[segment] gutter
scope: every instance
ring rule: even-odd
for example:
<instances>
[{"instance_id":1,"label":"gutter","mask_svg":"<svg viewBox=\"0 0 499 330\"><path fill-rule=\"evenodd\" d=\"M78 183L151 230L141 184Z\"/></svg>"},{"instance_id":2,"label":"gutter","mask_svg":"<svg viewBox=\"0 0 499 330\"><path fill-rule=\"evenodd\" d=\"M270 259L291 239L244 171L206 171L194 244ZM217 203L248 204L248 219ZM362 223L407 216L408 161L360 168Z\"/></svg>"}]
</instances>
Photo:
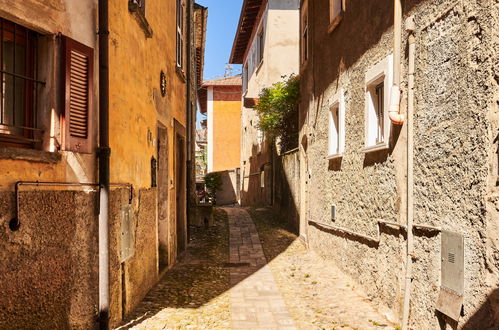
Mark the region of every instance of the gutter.
<instances>
[{"instance_id":1,"label":"gutter","mask_svg":"<svg viewBox=\"0 0 499 330\"><path fill-rule=\"evenodd\" d=\"M186 80L186 103L187 135L186 179L186 209L187 243L190 239L190 225L189 227L192 186L191 188L192 172L192 158L193 150L192 146L193 124L193 114L191 104L192 94L191 96L192 64L192 34L191 30L192 26L192 0L187 0L187 15L186 19L187 25L187 40L186 55L187 59Z\"/></svg>"},{"instance_id":2,"label":"gutter","mask_svg":"<svg viewBox=\"0 0 499 330\"><path fill-rule=\"evenodd\" d=\"M108 41L109 37L108 16L108 0L98 0L98 7L99 64L99 147L98 151L99 165L99 216L98 227L99 237L98 241L99 257L99 307L98 311L99 329L109 329L109 220L110 161L109 132L109 45Z\"/></svg>"}]
</instances>

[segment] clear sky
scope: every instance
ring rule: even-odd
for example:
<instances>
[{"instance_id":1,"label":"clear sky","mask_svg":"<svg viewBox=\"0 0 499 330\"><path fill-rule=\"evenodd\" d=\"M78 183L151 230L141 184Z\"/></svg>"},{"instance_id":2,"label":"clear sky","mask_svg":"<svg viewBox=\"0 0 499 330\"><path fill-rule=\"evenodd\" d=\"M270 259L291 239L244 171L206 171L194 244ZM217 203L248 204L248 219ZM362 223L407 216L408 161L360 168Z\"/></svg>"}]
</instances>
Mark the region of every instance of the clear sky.
<instances>
[{"instance_id":1,"label":"clear sky","mask_svg":"<svg viewBox=\"0 0 499 330\"><path fill-rule=\"evenodd\" d=\"M234 38L238 23L243 0L196 0L197 3L208 8L208 17L207 36L205 58L204 79L206 80L225 73L225 66L228 62ZM234 66L234 73L240 73L240 66Z\"/></svg>"},{"instance_id":2,"label":"clear sky","mask_svg":"<svg viewBox=\"0 0 499 330\"><path fill-rule=\"evenodd\" d=\"M197 3L208 8L208 19L205 55L205 62L203 78L205 80L222 77L225 72L225 67L229 60L233 42L239 19L243 0L196 0ZM241 73L240 65L233 65L233 74ZM199 128L199 122L206 117L197 112L197 125Z\"/></svg>"}]
</instances>

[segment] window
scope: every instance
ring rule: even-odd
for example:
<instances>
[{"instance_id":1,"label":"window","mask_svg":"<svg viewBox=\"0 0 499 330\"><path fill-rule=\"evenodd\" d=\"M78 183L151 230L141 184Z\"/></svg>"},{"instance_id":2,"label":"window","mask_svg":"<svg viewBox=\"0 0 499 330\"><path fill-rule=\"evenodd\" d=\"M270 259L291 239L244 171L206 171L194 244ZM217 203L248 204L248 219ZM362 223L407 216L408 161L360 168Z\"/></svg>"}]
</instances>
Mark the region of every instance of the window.
<instances>
[{"instance_id":1,"label":"window","mask_svg":"<svg viewBox=\"0 0 499 330\"><path fill-rule=\"evenodd\" d=\"M345 115L344 92L341 88L338 93L334 96L332 101L329 113L329 123L328 146L328 158L334 158L341 157L344 151L345 139Z\"/></svg>"},{"instance_id":2,"label":"window","mask_svg":"<svg viewBox=\"0 0 499 330\"><path fill-rule=\"evenodd\" d=\"M342 18L343 14L345 10L345 0L329 0L329 8L330 6L329 14L330 18L329 23L329 27L328 31L331 32L338 25Z\"/></svg>"},{"instance_id":3,"label":"window","mask_svg":"<svg viewBox=\"0 0 499 330\"><path fill-rule=\"evenodd\" d=\"M183 25L183 19L184 11L183 4L182 0L177 0L176 15L177 13L176 22L176 63L177 67L183 69L183 50L184 46Z\"/></svg>"},{"instance_id":4,"label":"window","mask_svg":"<svg viewBox=\"0 0 499 330\"><path fill-rule=\"evenodd\" d=\"M243 71L243 93L245 93L247 91L248 87L248 66L247 62L244 66Z\"/></svg>"},{"instance_id":5,"label":"window","mask_svg":"<svg viewBox=\"0 0 499 330\"><path fill-rule=\"evenodd\" d=\"M37 80L36 70L37 62L37 33L7 20L0 18L0 60L1 64L0 77L2 84L0 91L0 145L31 148L35 146L37 126L36 119L37 85L44 83Z\"/></svg>"},{"instance_id":6,"label":"window","mask_svg":"<svg viewBox=\"0 0 499 330\"><path fill-rule=\"evenodd\" d=\"M301 36L301 62L305 62L308 58L309 54L308 37L308 7L306 2L305 2L301 10L301 29L302 27Z\"/></svg>"},{"instance_id":7,"label":"window","mask_svg":"<svg viewBox=\"0 0 499 330\"><path fill-rule=\"evenodd\" d=\"M264 32L263 28L262 28L257 37L257 58L256 65L258 66L263 61L264 55L264 47L265 45Z\"/></svg>"},{"instance_id":8,"label":"window","mask_svg":"<svg viewBox=\"0 0 499 330\"><path fill-rule=\"evenodd\" d=\"M389 147L390 123L388 113L389 91L392 84L392 54L374 66L366 73L365 114L366 123L365 132L365 145L366 151L385 149Z\"/></svg>"}]
</instances>

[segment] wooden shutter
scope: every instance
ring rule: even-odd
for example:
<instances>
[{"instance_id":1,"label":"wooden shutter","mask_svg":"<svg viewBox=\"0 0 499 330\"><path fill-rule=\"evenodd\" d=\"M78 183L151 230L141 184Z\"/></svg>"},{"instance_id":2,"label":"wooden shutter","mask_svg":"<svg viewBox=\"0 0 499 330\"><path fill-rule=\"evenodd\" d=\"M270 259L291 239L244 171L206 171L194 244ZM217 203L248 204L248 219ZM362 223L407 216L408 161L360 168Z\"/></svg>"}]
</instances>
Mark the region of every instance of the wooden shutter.
<instances>
[{"instance_id":1,"label":"wooden shutter","mask_svg":"<svg viewBox=\"0 0 499 330\"><path fill-rule=\"evenodd\" d=\"M65 150L86 153L92 153L92 117L93 113L92 109L93 83L93 49L78 42L68 37L63 36L63 79L64 111L62 111L64 129L63 144Z\"/></svg>"}]
</instances>

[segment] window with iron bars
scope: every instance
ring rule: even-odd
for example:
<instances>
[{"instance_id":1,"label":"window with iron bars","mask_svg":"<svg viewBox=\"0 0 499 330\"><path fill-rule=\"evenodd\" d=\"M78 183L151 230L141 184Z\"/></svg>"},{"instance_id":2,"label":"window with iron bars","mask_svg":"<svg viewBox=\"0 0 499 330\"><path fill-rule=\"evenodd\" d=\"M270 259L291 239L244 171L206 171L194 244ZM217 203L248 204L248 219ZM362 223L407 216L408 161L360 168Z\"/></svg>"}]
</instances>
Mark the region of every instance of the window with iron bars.
<instances>
[{"instance_id":1,"label":"window with iron bars","mask_svg":"<svg viewBox=\"0 0 499 330\"><path fill-rule=\"evenodd\" d=\"M38 93L38 86L45 83L37 79L37 44L38 34L24 27L0 17L0 79L1 83L0 94L0 145L7 146L33 148L38 141L37 117L36 108Z\"/></svg>"},{"instance_id":2,"label":"window with iron bars","mask_svg":"<svg viewBox=\"0 0 499 330\"><path fill-rule=\"evenodd\" d=\"M183 0L177 0L176 9L176 63L177 67L183 70L183 64L184 56L183 58L184 40L183 29L184 9Z\"/></svg>"}]
</instances>

